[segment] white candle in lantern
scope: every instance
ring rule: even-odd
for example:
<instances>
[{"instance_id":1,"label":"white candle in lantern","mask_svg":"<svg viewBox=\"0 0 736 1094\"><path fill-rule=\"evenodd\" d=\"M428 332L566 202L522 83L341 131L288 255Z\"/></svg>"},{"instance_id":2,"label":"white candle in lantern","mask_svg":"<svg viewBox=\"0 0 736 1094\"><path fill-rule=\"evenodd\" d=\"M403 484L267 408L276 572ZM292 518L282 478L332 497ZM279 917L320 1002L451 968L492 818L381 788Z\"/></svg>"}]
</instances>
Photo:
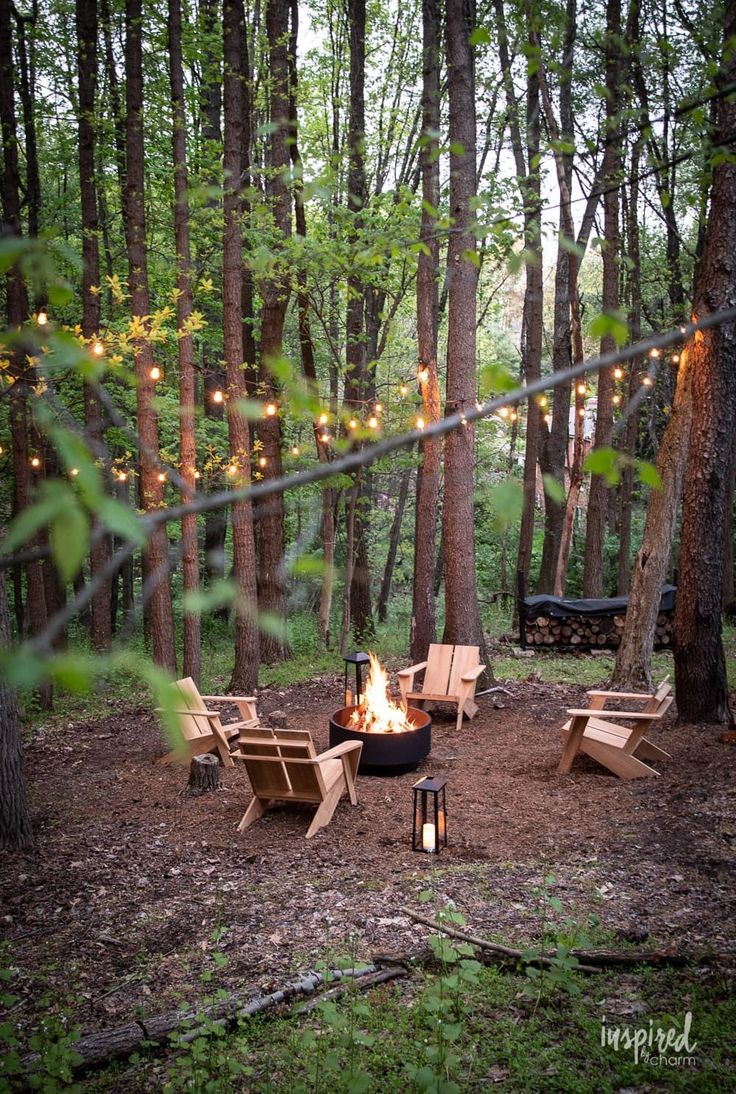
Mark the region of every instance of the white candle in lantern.
<instances>
[{"instance_id":1,"label":"white candle in lantern","mask_svg":"<svg viewBox=\"0 0 736 1094\"><path fill-rule=\"evenodd\" d=\"M430 823L425 823L422 827L422 847L424 851L432 853L435 852L436 834L435 824Z\"/></svg>"}]
</instances>

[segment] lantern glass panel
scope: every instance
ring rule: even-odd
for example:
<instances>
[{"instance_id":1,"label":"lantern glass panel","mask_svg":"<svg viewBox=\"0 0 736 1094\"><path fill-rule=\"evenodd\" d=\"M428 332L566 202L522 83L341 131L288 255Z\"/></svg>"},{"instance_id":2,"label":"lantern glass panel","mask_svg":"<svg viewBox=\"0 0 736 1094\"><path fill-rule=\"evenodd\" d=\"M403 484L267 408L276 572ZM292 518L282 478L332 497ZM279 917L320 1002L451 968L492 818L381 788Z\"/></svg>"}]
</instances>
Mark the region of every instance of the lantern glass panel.
<instances>
[{"instance_id":1,"label":"lantern glass panel","mask_svg":"<svg viewBox=\"0 0 736 1094\"><path fill-rule=\"evenodd\" d=\"M445 792L446 780L429 777L421 780L413 786L414 802L412 844L413 850L428 853L438 853L442 847L447 845L447 834Z\"/></svg>"}]
</instances>

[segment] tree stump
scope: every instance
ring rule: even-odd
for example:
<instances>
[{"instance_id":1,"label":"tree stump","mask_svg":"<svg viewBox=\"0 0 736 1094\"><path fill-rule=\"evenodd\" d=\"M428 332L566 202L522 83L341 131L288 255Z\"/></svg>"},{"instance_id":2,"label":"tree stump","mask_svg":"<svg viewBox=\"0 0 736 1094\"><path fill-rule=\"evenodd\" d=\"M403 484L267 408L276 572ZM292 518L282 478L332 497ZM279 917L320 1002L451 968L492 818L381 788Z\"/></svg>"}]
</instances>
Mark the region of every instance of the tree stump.
<instances>
[{"instance_id":1,"label":"tree stump","mask_svg":"<svg viewBox=\"0 0 736 1094\"><path fill-rule=\"evenodd\" d=\"M221 789L219 758L211 754L205 754L195 757L191 760L189 778L186 791L193 796L197 796Z\"/></svg>"}]
</instances>

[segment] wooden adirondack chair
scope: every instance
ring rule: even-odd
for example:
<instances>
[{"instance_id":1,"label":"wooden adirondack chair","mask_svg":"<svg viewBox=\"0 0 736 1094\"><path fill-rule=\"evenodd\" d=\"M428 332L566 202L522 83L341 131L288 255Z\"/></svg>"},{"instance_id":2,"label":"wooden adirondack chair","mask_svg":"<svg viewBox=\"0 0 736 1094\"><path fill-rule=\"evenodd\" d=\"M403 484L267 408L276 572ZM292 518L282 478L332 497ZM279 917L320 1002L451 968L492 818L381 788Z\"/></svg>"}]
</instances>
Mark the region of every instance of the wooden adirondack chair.
<instances>
[{"instance_id":1,"label":"wooden adirondack chair","mask_svg":"<svg viewBox=\"0 0 736 1094\"><path fill-rule=\"evenodd\" d=\"M641 761L669 759L670 755L647 739L646 734L652 724L661 720L673 701L672 689L666 677L653 694L628 693L593 690L587 693L591 699L589 708L567 710L570 719L561 730L566 743L558 770L560 774L568 773L578 752L584 752L620 777L626 779L642 777L658 776L658 771ZM605 709L608 699L633 700L645 703L643 709L637 712ZM615 723L619 720L635 722L633 729Z\"/></svg>"},{"instance_id":2,"label":"wooden adirondack chair","mask_svg":"<svg viewBox=\"0 0 736 1094\"><path fill-rule=\"evenodd\" d=\"M230 753L229 742L245 728L259 725L254 697L228 696L201 696L192 678L186 678L176 682L175 686L181 698L181 703L174 712L177 716L182 737L182 744L159 759L160 763L176 762L187 763L193 757L217 750L225 766L234 766ZM241 720L223 725L218 713L207 708L207 703L230 703L237 706Z\"/></svg>"},{"instance_id":3,"label":"wooden adirondack chair","mask_svg":"<svg viewBox=\"0 0 736 1094\"><path fill-rule=\"evenodd\" d=\"M426 661L398 672L398 678L403 703L421 706L425 701L441 702L457 705L457 716L456 729L460 729L464 712L471 719L476 715L478 708L474 700L477 680L486 667L479 662L479 646L471 646L431 644ZM414 690L414 678L422 669L426 669L421 691Z\"/></svg>"},{"instance_id":4,"label":"wooden adirondack chair","mask_svg":"<svg viewBox=\"0 0 736 1094\"><path fill-rule=\"evenodd\" d=\"M254 793L254 797L238 826L238 831L243 831L259 819L273 801L281 800L314 803L319 806L305 837L310 839L320 828L329 824L341 797L347 792L353 805L358 804L355 783L363 743L347 741L317 756L309 732L297 730L275 730L265 727L245 729L240 735L239 747L233 754L234 759L243 761Z\"/></svg>"}]
</instances>

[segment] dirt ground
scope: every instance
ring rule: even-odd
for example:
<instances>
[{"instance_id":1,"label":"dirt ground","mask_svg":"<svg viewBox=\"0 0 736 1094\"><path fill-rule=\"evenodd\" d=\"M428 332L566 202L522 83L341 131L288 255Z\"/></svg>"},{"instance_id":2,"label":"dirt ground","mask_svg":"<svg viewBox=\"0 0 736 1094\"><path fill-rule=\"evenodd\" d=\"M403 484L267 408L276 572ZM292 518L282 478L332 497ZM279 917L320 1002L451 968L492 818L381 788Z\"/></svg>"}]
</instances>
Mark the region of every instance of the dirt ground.
<instances>
[{"instance_id":1,"label":"dirt ground","mask_svg":"<svg viewBox=\"0 0 736 1094\"><path fill-rule=\"evenodd\" d=\"M512 942L534 941L540 930L538 886L546 872L554 873L565 914L597 913L610 935L688 950L734 951L736 796L733 747L719 742L715 727L676 726L671 714L652 737L672 755L657 780L620 781L583 757L566 777L556 775L564 710L584 702L584 688L515 682L508 694L481 696L479 714L457 733L451 716L434 719L432 753L417 772L396 778L359 778L359 806L342 801L330 826L305 842L310 808L284 804L242 835L235 828L251 796L244 770L223 770L223 791L197 798L185 795L186 769L154 763L166 746L151 710L111 706L110 717L38 733L27 753L37 849L0 860L0 922L14 968L15 1014L34 1026L47 994L67 1000L75 1020L87 1032L130 1019L136 1007L155 1014L213 989L201 983L219 949L228 959L215 981L224 988L260 990L283 984L290 974L353 947L359 958L421 948L427 932L400 912L427 887L461 907L471 931ZM320 748L327 747L328 717L340 704L340 680L335 675L284 691L263 690L258 701L261 714L283 709L292 727L309 729ZM449 848L437 859L410 851L411 786L426 773L447 778Z\"/></svg>"}]
</instances>

